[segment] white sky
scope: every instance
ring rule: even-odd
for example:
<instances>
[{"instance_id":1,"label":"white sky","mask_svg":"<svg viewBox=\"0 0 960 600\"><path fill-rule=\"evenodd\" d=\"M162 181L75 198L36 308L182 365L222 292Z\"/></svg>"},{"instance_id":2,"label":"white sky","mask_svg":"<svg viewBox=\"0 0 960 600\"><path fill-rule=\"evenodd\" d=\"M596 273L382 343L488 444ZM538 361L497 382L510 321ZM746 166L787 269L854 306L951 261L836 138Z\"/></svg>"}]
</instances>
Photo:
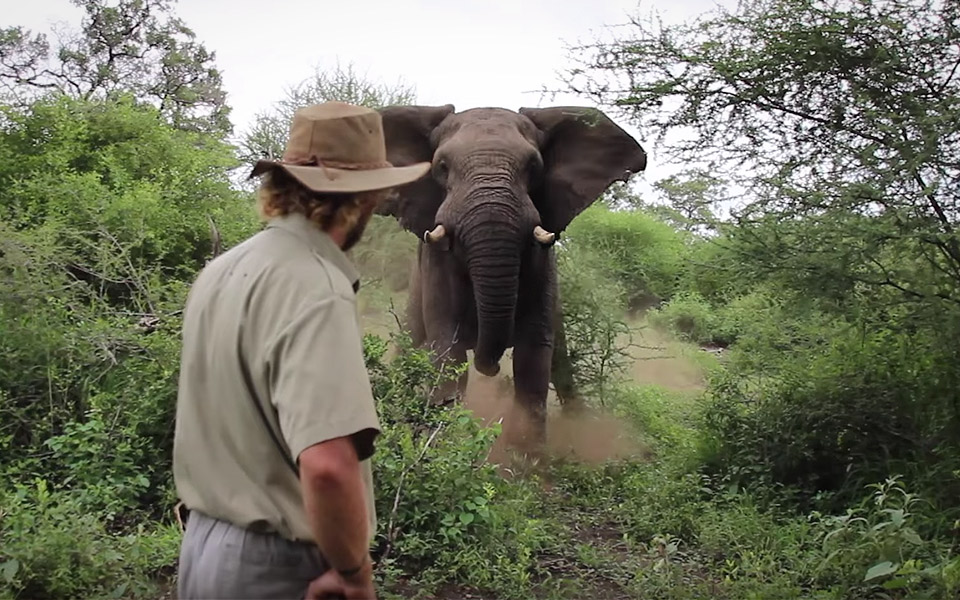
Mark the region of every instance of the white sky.
<instances>
[{"instance_id":1,"label":"white sky","mask_svg":"<svg viewBox=\"0 0 960 600\"><path fill-rule=\"evenodd\" d=\"M565 46L602 36L607 27L624 23L631 14L657 12L667 21L685 20L728 0L662 0L641 3L636 0L375 0L360 1L254 0L180 0L172 9L216 56L216 64L222 71L236 133L244 131L255 115L281 97L284 87L295 84L312 74L314 67L352 63L359 73L388 84L401 80L415 87L418 104L454 104L458 110L482 106L497 106L515 110L523 106L589 103L573 94L541 99L540 88L563 88L556 75L569 65ZM33 0L5 4L3 26L21 25L35 32L48 31L52 23L63 22L77 29L83 12L66 0ZM649 154L648 168L638 189L647 190L649 184L678 170L658 163L656 151L630 123L618 123L638 138Z\"/></svg>"}]
</instances>

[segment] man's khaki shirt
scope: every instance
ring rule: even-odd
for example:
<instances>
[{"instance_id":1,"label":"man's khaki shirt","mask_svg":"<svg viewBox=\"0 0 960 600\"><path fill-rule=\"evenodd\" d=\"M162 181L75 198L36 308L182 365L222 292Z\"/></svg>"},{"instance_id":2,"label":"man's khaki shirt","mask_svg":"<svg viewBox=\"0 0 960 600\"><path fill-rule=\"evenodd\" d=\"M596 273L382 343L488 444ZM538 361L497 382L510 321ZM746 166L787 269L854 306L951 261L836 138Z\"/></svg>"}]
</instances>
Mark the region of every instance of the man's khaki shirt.
<instances>
[{"instance_id":1,"label":"man's khaki shirt","mask_svg":"<svg viewBox=\"0 0 960 600\"><path fill-rule=\"evenodd\" d=\"M364 360L355 297L359 277L351 262L332 239L299 214L272 219L265 229L208 264L193 284L184 309L182 349L173 461L176 489L186 507L246 528L276 532L291 540L315 541L303 507L301 489L294 465L303 449L325 440L354 434L365 483L371 537L376 526L370 460L380 426Z\"/></svg>"}]
</instances>

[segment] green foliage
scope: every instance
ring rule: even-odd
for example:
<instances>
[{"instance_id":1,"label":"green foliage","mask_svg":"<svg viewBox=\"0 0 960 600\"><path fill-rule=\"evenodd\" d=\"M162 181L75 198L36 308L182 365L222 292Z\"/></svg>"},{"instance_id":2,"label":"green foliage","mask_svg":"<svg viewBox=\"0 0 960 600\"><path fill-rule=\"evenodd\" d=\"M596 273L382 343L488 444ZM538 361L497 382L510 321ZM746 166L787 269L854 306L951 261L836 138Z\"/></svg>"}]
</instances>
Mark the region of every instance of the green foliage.
<instances>
[{"instance_id":1,"label":"green foliage","mask_svg":"<svg viewBox=\"0 0 960 600\"><path fill-rule=\"evenodd\" d=\"M932 598L945 591L956 591L956 583L949 579L948 547L934 540L923 539L913 526L917 516L913 511L922 503L921 499L905 490L898 476L867 486L873 493L842 515L820 518L818 523L825 533L822 539L822 551L828 553L817 570L826 577L833 577L865 592L878 593L882 590L897 590L909 598Z\"/></svg>"},{"instance_id":2,"label":"green foliage","mask_svg":"<svg viewBox=\"0 0 960 600\"><path fill-rule=\"evenodd\" d=\"M376 504L380 526L377 537L381 574L388 579L404 576L427 586L453 581L512 598L528 597L535 553L545 540L545 528L538 518L530 518L536 503L535 488L523 482L505 480L486 459L500 427L485 428L465 409L431 405L429 392L447 378L457 376L459 368L449 373L436 371L426 350L414 349L405 335L394 336L395 356L386 363L387 341L369 334L365 339L365 353L384 430L378 441L374 461L377 490Z\"/></svg>"},{"instance_id":3,"label":"green foliage","mask_svg":"<svg viewBox=\"0 0 960 600\"><path fill-rule=\"evenodd\" d=\"M642 130L663 136L680 127L693 132L672 147L673 158L691 161L709 160L712 167L747 192L736 212L734 234L756 269L782 273L813 288L824 285L842 295L858 288L895 290L909 298L960 300L960 246L956 187L960 172L957 168L958 79L953 76L958 15L953 5L924 0L825 3L820 0L760 0L738 5L734 11L719 9L694 22L671 26L638 18L626 37L578 49L569 84L605 104L620 106Z\"/></svg>"},{"instance_id":4,"label":"green foliage","mask_svg":"<svg viewBox=\"0 0 960 600\"><path fill-rule=\"evenodd\" d=\"M11 96L28 105L40 95L52 92L84 100L112 100L127 94L133 95L137 100L157 107L161 115L178 128L220 134L228 133L231 128L221 74L213 64L214 55L196 40L195 34L170 11L170 0L122 0L115 4L100 0L71 0L85 11L80 31L66 31L58 36L58 45L52 50L45 34L32 35L21 27L0 28L0 55L5 56L0 71L0 83L5 84Z\"/></svg>"},{"instance_id":5,"label":"green foliage","mask_svg":"<svg viewBox=\"0 0 960 600\"><path fill-rule=\"evenodd\" d=\"M637 428L645 438L654 442L654 447L658 453L671 455L672 460L681 461L687 460L694 451L698 443L698 437L695 432L699 410L699 400L697 395L674 392L656 385L624 384L615 389L615 395L610 404L613 413L625 418Z\"/></svg>"},{"instance_id":6,"label":"green foliage","mask_svg":"<svg viewBox=\"0 0 960 600\"><path fill-rule=\"evenodd\" d=\"M362 285L366 287L373 286L392 292L404 291L408 287L412 266L416 263L417 249L417 238L403 229L393 217L373 215L360 242L350 251L351 257L355 262L363 279Z\"/></svg>"},{"instance_id":7,"label":"green foliage","mask_svg":"<svg viewBox=\"0 0 960 600\"><path fill-rule=\"evenodd\" d=\"M178 361L178 316L188 281L210 255L216 234L221 244L232 245L257 228L250 206L228 187L226 148L214 139L174 130L156 119L156 112L126 104L87 103L64 98L39 102L26 112L9 109L0 140L0 155L18 156L0 165L2 228L0 275L5 282L0 295L0 353L6 367L0 374L0 389L4 389L1 468L15 465L18 473L60 472L56 462L32 466L29 458L49 447L47 440L54 437L64 443L86 430L91 454L128 434L145 447L154 442L153 457L159 457L166 446L164 421L171 416L172 396L168 387ZM99 429L63 429L69 422L84 423ZM219 232L211 231L210 218L224 223ZM144 463L162 469L165 461L144 459Z\"/></svg>"},{"instance_id":8,"label":"green foliage","mask_svg":"<svg viewBox=\"0 0 960 600\"><path fill-rule=\"evenodd\" d=\"M581 392L602 402L605 396L605 390L622 378L630 359L627 349L630 329L625 319L624 293L622 284L610 278L606 271L609 267L605 256L582 245L571 244L558 253L557 261L559 294L561 298L567 350L574 383Z\"/></svg>"},{"instance_id":9,"label":"green foliage","mask_svg":"<svg viewBox=\"0 0 960 600\"><path fill-rule=\"evenodd\" d=\"M650 323L665 330L669 330L675 333L684 340L699 344L716 343L723 344L728 341L723 339L718 335L719 323L719 317L715 313L715 309L697 293L677 295L664 305L651 312L649 317Z\"/></svg>"},{"instance_id":10,"label":"green foliage","mask_svg":"<svg viewBox=\"0 0 960 600\"><path fill-rule=\"evenodd\" d=\"M17 598L65 595L108 597L113 592L141 597L153 594L149 579L175 564L180 535L155 521L168 518L174 500L169 470L179 351L179 315L190 281L215 248L233 245L258 228L250 203L230 188L227 175L232 162L227 145L210 136L176 130L158 118L158 111L126 101L90 102L62 97L41 100L22 110L4 106L0 144L0 212L0 472L3 476L3 575L17 571L0 588Z\"/></svg>"},{"instance_id":11,"label":"green foliage","mask_svg":"<svg viewBox=\"0 0 960 600\"><path fill-rule=\"evenodd\" d=\"M923 532L935 510L923 499L907 491L898 476L864 486L852 496L850 507L837 512L798 514L790 507L778 506L725 478L701 472L698 461L699 443L698 420L709 406L653 386L624 388L615 405L617 412L641 427L651 439L657 455L651 462L610 463L597 468L567 464L556 465L551 473L566 505L622 531L630 554L643 556L645 568L637 572L630 588L637 597L742 599L747 598L942 598L957 591L956 560L949 541Z\"/></svg>"},{"instance_id":12,"label":"green foliage","mask_svg":"<svg viewBox=\"0 0 960 600\"><path fill-rule=\"evenodd\" d=\"M803 497L822 492L839 493L835 500L845 502L867 483L895 470L909 469L911 475L934 486L929 493L954 507L958 480L952 473L960 453L956 446L956 350L925 330L909 334L889 320L890 329L876 323L856 322L810 313L806 319L782 319L774 313L756 313L751 335L742 337L731 351L725 371L718 373L711 387L712 401L705 425L721 449L711 462L737 479L773 482L802 490ZM941 324L956 332L948 319Z\"/></svg>"},{"instance_id":13,"label":"green foliage","mask_svg":"<svg viewBox=\"0 0 960 600\"><path fill-rule=\"evenodd\" d=\"M625 37L579 49L570 84L604 103L619 106L643 130L663 136L681 127L694 132L670 148L674 159L710 162L710 176L735 184L744 192L730 222L718 225L716 238L693 246L680 290L653 318L691 339L731 345L711 385L711 403L705 415L709 466L738 484L750 484L757 493L835 508L850 504L866 484L899 472L947 515L955 512L958 418L956 345L960 263L957 238L956 159L957 80L953 75L958 14L953 6L920 0L849 2L759 0L709 14L695 22L671 25L637 19ZM706 191L668 181L661 191L698 209ZM940 519L923 520L930 531L943 530ZM690 211L691 220L704 223L712 217Z\"/></svg>"},{"instance_id":14,"label":"green foliage","mask_svg":"<svg viewBox=\"0 0 960 600\"><path fill-rule=\"evenodd\" d=\"M2 219L18 230L29 230L55 238L63 264L78 263L74 268L83 276L122 281L132 278L131 268L161 268L182 279L188 279L210 255L218 240L227 247L247 236L256 226L251 204L231 189L227 173L234 163L228 146L215 138L176 130L157 121L157 112L124 102L106 104L77 101L62 97L37 102L26 110L4 108L0 156L11 158L0 165ZM112 272L96 271L98 261Z\"/></svg>"},{"instance_id":15,"label":"green foliage","mask_svg":"<svg viewBox=\"0 0 960 600\"><path fill-rule=\"evenodd\" d=\"M27 484L19 484L0 492L0 598L95 597L101 598L157 597L157 586L151 580L152 575L175 567L180 543L180 532L174 527L157 524L149 526L139 525L126 534L118 535L108 532L98 514L89 511L88 506L72 492L54 492L45 480L37 479Z\"/></svg>"},{"instance_id":16,"label":"green foliage","mask_svg":"<svg viewBox=\"0 0 960 600\"><path fill-rule=\"evenodd\" d=\"M570 225L564 233L564 243L592 251L602 259L599 268L606 272L607 278L615 280L623 287L629 308L637 308L671 295L677 287L677 279L686 249L686 240L682 235L668 225L640 211L613 211L600 204L595 204L584 211Z\"/></svg>"}]
</instances>

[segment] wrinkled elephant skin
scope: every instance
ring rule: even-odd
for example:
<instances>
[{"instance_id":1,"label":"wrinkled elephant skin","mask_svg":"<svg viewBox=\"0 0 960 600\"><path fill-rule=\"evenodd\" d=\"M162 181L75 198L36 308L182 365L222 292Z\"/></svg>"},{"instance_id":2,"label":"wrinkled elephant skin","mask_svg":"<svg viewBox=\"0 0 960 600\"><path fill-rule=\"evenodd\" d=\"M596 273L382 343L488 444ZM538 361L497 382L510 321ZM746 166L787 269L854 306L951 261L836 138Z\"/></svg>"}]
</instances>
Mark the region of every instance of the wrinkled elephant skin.
<instances>
[{"instance_id":1,"label":"wrinkled elephant skin","mask_svg":"<svg viewBox=\"0 0 960 600\"><path fill-rule=\"evenodd\" d=\"M496 375L505 350L512 347L515 397L534 425L531 435L534 447L545 439L545 415L555 331L554 311L558 309L555 241L571 220L597 199L615 181L623 181L646 167L646 153L636 141L599 110L579 107L522 108L518 112L494 108L479 108L456 113L452 105L438 106L396 106L381 109L389 159L396 166L431 160L433 170L422 179L397 189L377 212L391 216L420 239L417 263L412 275L406 325L416 345L432 347L439 361L466 362L468 349L474 351L474 366L482 375ZM456 386L463 392L465 376Z\"/></svg>"}]
</instances>

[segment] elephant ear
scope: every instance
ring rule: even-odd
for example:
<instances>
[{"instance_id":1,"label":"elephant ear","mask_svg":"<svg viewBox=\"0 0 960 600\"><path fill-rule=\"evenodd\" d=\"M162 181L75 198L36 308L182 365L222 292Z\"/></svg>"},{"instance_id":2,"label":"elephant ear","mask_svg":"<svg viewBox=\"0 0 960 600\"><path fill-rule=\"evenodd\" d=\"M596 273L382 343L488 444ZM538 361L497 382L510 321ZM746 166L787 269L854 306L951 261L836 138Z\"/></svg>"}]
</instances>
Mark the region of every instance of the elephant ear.
<instances>
[{"instance_id":1,"label":"elephant ear","mask_svg":"<svg viewBox=\"0 0 960 600\"><path fill-rule=\"evenodd\" d=\"M445 118L454 112L454 106L449 104L441 106L392 106L379 109L382 120L388 161L395 166L403 166L432 160L435 149L432 133ZM430 175L416 181L394 189L390 196L375 209L377 214L392 216L405 228L419 237L426 231L433 228L435 216L443 200L443 190Z\"/></svg>"},{"instance_id":2,"label":"elephant ear","mask_svg":"<svg viewBox=\"0 0 960 600\"><path fill-rule=\"evenodd\" d=\"M531 196L541 215L542 227L559 234L581 212L596 200L615 181L627 181L631 175L646 168L646 153L637 141L599 110L587 107L552 107L548 108L520 108L519 113L530 119L541 132L540 149L544 164L543 177L531 192Z\"/></svg>"}]
</instances>

